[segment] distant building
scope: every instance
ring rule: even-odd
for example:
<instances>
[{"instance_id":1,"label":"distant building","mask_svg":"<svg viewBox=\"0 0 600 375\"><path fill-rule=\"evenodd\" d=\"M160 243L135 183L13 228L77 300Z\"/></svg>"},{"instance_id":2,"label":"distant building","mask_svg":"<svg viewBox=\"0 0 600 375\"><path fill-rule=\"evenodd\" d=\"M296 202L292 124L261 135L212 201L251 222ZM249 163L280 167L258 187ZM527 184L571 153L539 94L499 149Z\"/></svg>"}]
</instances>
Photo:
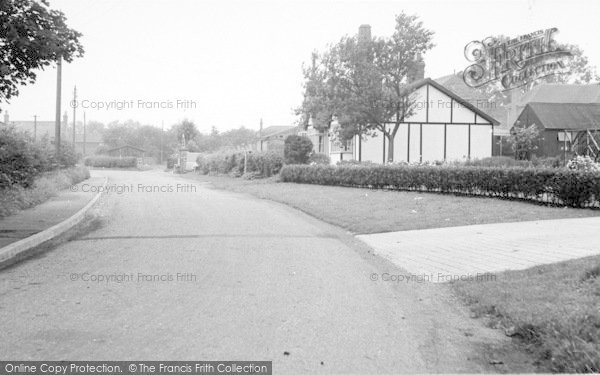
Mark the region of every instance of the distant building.
<instances>
[{"instance_id":1,"label":"distant building","mask_svg":"<svg viewBox=\"0 0 600 375\"><path fill-rule=\"evenodd\" d=\"M529 126L533 124L539 127L542 132L541 138L538 142L538 149L533 153L540 157L553 157L558 156L569 158L574 155L587 155L597 159L600 158L600 84L589 84L585 85L571 84L542 84L535 87L523 96L517 107L520 111L513 126Z\"/></svg>"},{"instance_id":2,"label":"distant building","mask_svg":"<svg viewBox=\"0 0 600 375\"><path fill-rule=\"evenodd\" d=\"M14 126L17 130L29 133L34 139L39 140L46 138L49 142L54 143L55 139L55 121L31 120L26 121L18 120L11 121L7 112L3 115L5 125ZM75 150L82 155L92 155L102 143L102 134L96 130L86 130L84 143L84 131L82 122L77 122L75 138ZM61 138L64 142L71 143L73 142L72 124L69 123L67 114L65 112L61 124Z\"/></svg>"},{"instance_id":3,"label":"distant building","mask_svg":"<svg viewBox=\"0 0 600 375\"><path fill-rule=\"evenodd\" d=\"M261 127L259 133L259 140L257 141L256 148L259 151L279 151L283 152L284 143L286 136L298 134L299 130L297 126L271 126L263 129L261 121Z\"/></svg>"},{"instance_id":4,"label":"distant building","mask_svg":"<svg viewBox=\"0 0 600 375\"><path fill-rule=\"evenodd\" d=\"M147 151L141 148L135 146L129 145L124 145L112 149L108 149L106 153L110 156L123 158L121 157L130 157L143 158L147 156Z\"/></svg>"},{"instance_id":5,"label":"distant building","mask_svg":"<svg viewBox=\"0 0 600 375\"><path fill-rule=\"evenodd\" d=\"M541 103L533 102L527 104L519 116L515 127L525 127L535 124L541 131L541 137L538 142L538 148L533 153L539 157L559 157L569 158L575 154L580 155L586 155L596 159L600 159L600 103Z\"/></svg>"}]
</instances>

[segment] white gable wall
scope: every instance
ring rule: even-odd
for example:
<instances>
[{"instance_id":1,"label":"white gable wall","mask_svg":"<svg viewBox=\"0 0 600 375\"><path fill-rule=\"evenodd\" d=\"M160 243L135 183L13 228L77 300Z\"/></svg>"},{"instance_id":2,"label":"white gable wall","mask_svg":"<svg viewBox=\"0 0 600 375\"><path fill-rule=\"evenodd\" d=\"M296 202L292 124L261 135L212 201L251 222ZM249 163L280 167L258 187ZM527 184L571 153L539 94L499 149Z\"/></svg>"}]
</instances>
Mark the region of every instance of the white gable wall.
<instances>
[{"instance_id":1,"label":"white gable wall","mask_svg":"<svg viewBox=\"0 0 600 375\"><path fill-rule=\"evenodd\" d=\"M462 160L469 158L479 158L490 157L492 153L492 132L493 125L488 121L450 96L428 83L418 89L413 95L415 102L415 110L405 123L400 124L394 143L394 161L423 162L427 161ZM360 153L360 160L382 163L384 159L384 151L387 160L388 147L387 139L381 134L376 137L369 137L360 141L358 135L355 139L354 159L358 160L359 156L358 142L361 142ZM388 129L392 128L394 124L389 124Z\"/></svg>"}]
</instances>

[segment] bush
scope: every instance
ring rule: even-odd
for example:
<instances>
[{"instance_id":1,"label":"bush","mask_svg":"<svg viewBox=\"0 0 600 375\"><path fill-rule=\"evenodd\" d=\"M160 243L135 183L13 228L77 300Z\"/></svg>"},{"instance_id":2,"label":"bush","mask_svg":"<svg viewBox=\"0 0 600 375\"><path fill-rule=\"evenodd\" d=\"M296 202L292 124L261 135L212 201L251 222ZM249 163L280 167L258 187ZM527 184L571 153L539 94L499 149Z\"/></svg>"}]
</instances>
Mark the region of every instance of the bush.
<instances>
[{"instance_id":1,"label":"bush","mask_svg":"<svg viewBox=\"0 0 600 375\"><path fill-rule=\"evenodd\" d=\"M24 187L29 187L33 182L35 178L41 171L37 165L39 162L37 161L38 157L33 143L28 141L27 137L23 134L17 132L13 127L4 127L0 129L0 189L8 188L14 185L18 185Z\"/></svg>"},{"instance_id":2,"label":"bush","mask_svg":"<svg viewBox=\"0 0 600 375\"><path fill-rule=\"evenodd\" d=\"M563 163L561 157L552 157L540 158L533 156L531 160L517 160L512 157L502 156L494 156L485 158L467 160L465 161L449 162L448 165L463 166L492 167L517 167L528 168L532 167L555 168L561 168Z\"/></svg>"},{"instance_id":3,"label":"bush","mask_svg":"<svg viewBox=\"0 0 600 375\"><path fill-rule=\"evenodd\" d=\"M226 174L235 177L241 177L244 173L244 153L233 151L228 152L221 152L210 154L202 154L198 156L196 161L198 165L196 169L198 173L205 174ZM278 173L283 165L283 159L280 153L269 151L263 152L248 152L246 156L246 173L253 173L254 176L269 177Z\"/></svg>"},{"instance_id":4,"label":"bush","mask_svg":"<svg viewBox=\"0 0 600 375\"><path fill-rule=\"evenodd\" d=\"M17 185L26 188L30 187L36 177L42 173L60 168L73 167L77 162L78 158L71 145L62 145L60 152L57 154L54 147L45 139L40 142L33 142L30 138L28 134L16 131L13 127L2 127L0 130L0 189L5 189Z\"/></svg>"},{"instance_id":5,"label":"bush","mask_svg":"<svg viewBox=\"0 0 600 375\"><path fill-rule=\"evenodd\" d=\"M86 166L104 168L133 168L137 167L137 158L133 157L126 157L118 158L120 157L102 156L89 156L84 159L84 163Z\"/></svg>"},{"instance_id":6,"label":"bush","mask_svg":"<svg viewBox=\"0 0 600 375\"><path fill-rule=\"evenodd\" d=\"M435 192L500 197L536 201L576 207L598 206L600 195L600 173L583 172L564 169L552 169L480 167L454 167L382 165L315 166L285 165L280 173L282 181L289 182L347 186Z\"/></svg>"},{"instance_id":7,"label":"bush","mask_svg":"<svg viewBox=\"0 0 600 375\"><path fill-rule=\"evenodd\" d=\"M329 156L325 154L321 153L312 153L309 158L308 162L310 163L308 164L325 165L329 165L331 164L331 160Z\"/></svg>"},{"instance_id":8,"label":"bush","mask_svg":"<svg viewBox=\"0 0 600 375\"><path fill-rule=\"evenodd\" d=\"M265 152L256 152L249 154L248 164L247 168L247 172L258 172L263 177L269 177L279 173L284 163L283 158L280 153L267 151ZM243 170L243 159L242 161L242 172Z\"/></svg>"},{"instance_id":9,"label":"bush","mask_svg":"<svg viewBox=\"0 0 600 375\"><path fill-rule=\"evenodd\" d=\"M588 156L577 156L569 161L566 167L571 170L575 170L589 172L600 172L600 163L596 163L593 159Z\"/></svg>"},{"instance_id":10,"label":"bush","mask_svg":"<svg viewBox=\"0 0 600 375\"><path fill-rule=\"evenodd\" d=\"M309 138L296 135L290 135L285 139L284 146L284 158L286 164L307 164L310 156L313 149L313 145Z\"/></svg>"}]
</instances>

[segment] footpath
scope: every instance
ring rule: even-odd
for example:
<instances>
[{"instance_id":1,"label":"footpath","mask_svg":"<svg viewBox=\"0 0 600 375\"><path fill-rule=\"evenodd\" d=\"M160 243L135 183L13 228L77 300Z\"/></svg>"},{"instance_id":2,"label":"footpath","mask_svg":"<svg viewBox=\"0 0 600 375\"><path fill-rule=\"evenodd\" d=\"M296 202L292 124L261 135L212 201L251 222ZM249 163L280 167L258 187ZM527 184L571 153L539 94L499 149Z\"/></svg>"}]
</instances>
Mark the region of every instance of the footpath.
<instances>
[{"instance_id":1,"label":"footpath","mask_svg":"<svg viewBox=\"0 0 600 375\"><path fill-rule=\"evenodd\" d=\"M0 250L8 245L36 234L54 226L66 220L78 212L88 204L91 200L95 198L96 193L90 192L82 192L81 185L85 184L97 186L101 185L104 180L104 177L92 177L75 186L77 188L62 190L55 196L45 202L31 208L20 211L10 216L0 219Z\"/></svg>"},{"instance_id":2,"label":"footpath","mask_svg":"<svg viewBox=\"0 0 600 375\"><path fill-rule=\"evenodd\" d=\"M444 282L456 279L488 277L483 274L500 272L508 270L521 270L539 265L558 262L600 254L600 217L579 218L508 223L502 223L382 233L356 236L375 250L375 252L411 273L433 282Z\"/></svg>"}]
</instances>

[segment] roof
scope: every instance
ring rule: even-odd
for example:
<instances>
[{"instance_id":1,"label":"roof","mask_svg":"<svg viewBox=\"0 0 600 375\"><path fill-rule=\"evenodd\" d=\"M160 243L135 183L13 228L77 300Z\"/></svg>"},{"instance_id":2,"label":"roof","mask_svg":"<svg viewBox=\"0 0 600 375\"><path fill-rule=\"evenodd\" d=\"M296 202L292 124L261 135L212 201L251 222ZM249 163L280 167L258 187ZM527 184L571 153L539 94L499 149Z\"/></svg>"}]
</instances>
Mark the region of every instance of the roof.
<instances>
[{"instance_id":1,"label":"roof","mask_svg":"<svg viewBox=\"0 0 600 375\"><path fill-rule=\"evenodd\" d=\"M462 74L451 74L435 79L435 81L465 100L470 103L476 103L476 107L498 121L502 127L504 126L507 118L506 108L492 100L491 101L492 94L487 94L481 90L468 86L464 81ZM489 103L482 108L478 103Z\"/></svg>"},{"instance_id":2,"label":"roof","mask_svg":"<svg viewBox=\"0 0 600 375\"><path fill-rule=\"evenodd\" d=\"M408 86L415 90L427 84L429 84L453 99L458 103L474 112L479 116L483 118L493 124L498 126L499 121L475 106L466 99L460 96L456 93L447 88L443 85L435 81L430 78L426 78L415 82Z\"/></svg>"},{"instance_id":3,"label":"roof","mask_svg":"<svg viewBox=\"0 0 600 375\"><path fill-rule=\"evenodd\" d=\"M272 126L262 129L261 134L261 138L266 138L281 134L292 131L297 129L297 127L295 126Z\"/></svg>"},{"instance_id":4,"label":"roof","mask_svg":"<svg viewBox=\"0 0 600 375\"><path fill-rule=\"evenodd\" d=\"M548 129L556 129L579 130L595 128L600 130L600 103L528 103L521 115L525 114L529 108L539 120L542 124L536 124Z\"/></svg>"},{"instance_id":5,"label":"roof","mask_svg":"<svg viewBox=\"0 0 600 375\"><path fill-rule=\"evenodd\" d=\"M525 104L530 103L577 103L581 104L592 103L600 103L600 84L589 84L585 85L573 84L542 84L534 87L522 98L521 102Z\"/></svg>"},{"instance_id":6,"label":"roof","mask_svg":"<svg viewBox=\"0 0 600 375\"><path fill-rule=\"evenodd\" d=\"M143 149L135 146L129 145L125 145L117 147L107 150L107 152L112 152L118 150L127 148L136 150L141 152L145 152L147 151Z\"/></svg>"}]
</instances>

